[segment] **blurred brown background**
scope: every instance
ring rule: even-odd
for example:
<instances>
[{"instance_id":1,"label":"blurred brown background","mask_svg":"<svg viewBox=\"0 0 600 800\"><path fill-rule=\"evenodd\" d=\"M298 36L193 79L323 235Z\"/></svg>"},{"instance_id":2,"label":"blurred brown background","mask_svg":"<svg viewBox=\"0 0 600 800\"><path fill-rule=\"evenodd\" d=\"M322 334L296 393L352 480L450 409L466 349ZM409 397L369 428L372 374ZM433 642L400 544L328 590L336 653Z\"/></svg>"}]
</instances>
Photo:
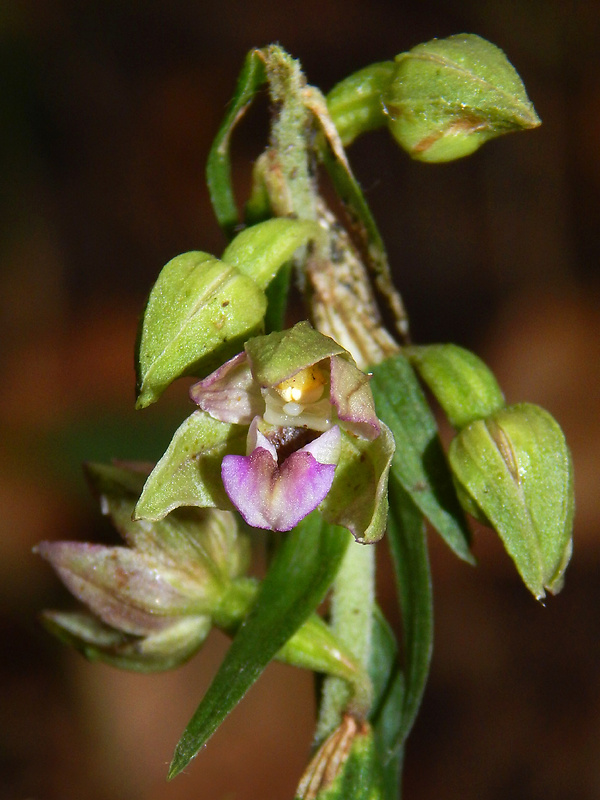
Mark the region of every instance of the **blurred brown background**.
<instances>
[{"instance_id":1,"label":"blurred brown background","mask_svg":"<svg viewBox=\"0 0 600 800\"><path fill-rule=\"evenodd\" d=\"M30 548L41 539L109 536L85 488L78 464L84 459L158 458L176 425L189 412L184 386L171 389L160 406L134 415L132 353L138 313L159 268L174 255L192 248L219 253L224 245L211 213L203 178L204 161L247 49L277 40L301 60L310 81L327 90L346 74L433 37L469 31L500 44L517 68L544 123L539 130L493 142L468 160L437 167L412 163L381 132L359 140L349 153L382 229L418 342L454 341L477 350L497 372L508 399L542 403L561 421L573 449L578 499L574 556L564 591L542 607L529 597L491 533L477 532L477 570L459 563L432 537L436 608L436 645L431 683L407 756L405 797L423 800L591 800L600 796L600 530L596 464L600 447L599 297L600 213L600 3L551 0L424 0L330 0L283 2L148 0L4 0L0 7L0 529L1 630L0 797L14 799L166 800L291 797L310 745L313 707L311 677L290 668L273 666L186 773L169 786L163 781L172 749L227 645L215 635L198 658L176 673L146 678L91 665L51 640L35 619L41 607L67 605L66 593ZM236 150L240 187L247 185L250 161L262 150L266 128L263 106L245 125ZM398 622L389 581L380 597L392 621Z\"/></svg>"}]
</instances>

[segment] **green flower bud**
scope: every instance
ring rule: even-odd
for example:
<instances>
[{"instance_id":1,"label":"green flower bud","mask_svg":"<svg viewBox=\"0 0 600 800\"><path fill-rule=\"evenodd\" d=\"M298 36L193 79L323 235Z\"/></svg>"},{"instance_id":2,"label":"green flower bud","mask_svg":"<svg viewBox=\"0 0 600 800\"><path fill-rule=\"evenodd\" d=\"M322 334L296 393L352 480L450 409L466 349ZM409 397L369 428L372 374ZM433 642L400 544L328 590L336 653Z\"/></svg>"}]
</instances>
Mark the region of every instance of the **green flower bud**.
<instances>
[{"instance_id":1,"label":"green flower bud","mask_svg":"<svg viewBox=\"0 0 600 800\"><path fill-rule=\"evenodd\" d=\"M265 289L283 265L290 260L297 249L323 234L317 224L306 220L272 219L241 231L228 246L221 261L204 252L185 253L171 260L162 270L150 294L139 331L137 361L137 408L143 408L153 403L174 380L185 375L203 376L239 350L247 339L261 331L267 307Z\"/></svg>"},{"instance_id":2,"label":"green flower bud","mask_svg":"<svg viewBox=\"0 0 600 800\"><path fill-rule=\"evenodd\" d=\"M484 418L505 406L504 397L493 374L480 358L468 350L452 344L409 347L405 352L411 363L437 399L454 429L460 429L478 419Z\"/></svg>"},{"instance_id":3,"label":"green flower bud","mask_svg":"<svg viewBox=\"0 0 600 800\"><path fill-rule=\"evenodd\" d=\"M452 442L449 449L449 461L455 478L464 491L498 533L527 586L538 599L544 598L546 590L556 594L562 586L564 572L570 558L573 511L573 477L571 457L561 428L547 412L535 405L523 403L500 410L483 420L475 421L463 429Z\"/></svg>"},{"instance_id":4,"label":"green flower bud","mask_svg":"<svg viewBox=\"0 0 600 800\"><path fill-rule=\"evenodd\" d=\"M137 408L144 408L156 401L169 385L180 376L205 374L214 366L237 351L247 337L258 332L261 328L267 304L264 292L251 278L229 265L204 252L189 252L172 259L162 270L149 296L138 335L137 370Z\"/></svg>"},{"instance_id":5,"label":"green flower bud","mask_svg":"<svg viewBox=\"0 0 600 800\"><path fill-rule=\"evenodd\" d=\"M283 264L290 260L298 249L310 241L324 236L322 230L318 224L309 220L279 218L270 219L242 230L231 242L222 255L222 260L235 267L242 273L250 277L260 288L265 289L274 278Z\"/></svg>"},{"instance_id":6,"label":"green flower bud","mask_svg":"<svg viewBox=\"0 0 600 800\"><path fill-rule=\"evenodd\" d=\"M396 57L396 71L383 100L389 116L389 129L400 145L415 159L430 162L449 161L471 154L486 141L508 132L536 127L541 124L516 71L499 48L476 35L462 34L440 40L434 39Z\"/></svg>"}]
</instances>

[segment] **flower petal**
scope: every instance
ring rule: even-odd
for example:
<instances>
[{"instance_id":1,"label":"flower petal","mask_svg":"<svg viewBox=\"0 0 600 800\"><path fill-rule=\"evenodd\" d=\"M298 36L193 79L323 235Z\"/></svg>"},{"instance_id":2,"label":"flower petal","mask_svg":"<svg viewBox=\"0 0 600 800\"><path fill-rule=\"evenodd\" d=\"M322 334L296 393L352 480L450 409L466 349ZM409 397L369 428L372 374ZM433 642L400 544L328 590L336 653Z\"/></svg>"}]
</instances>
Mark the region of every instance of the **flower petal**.
<instances>
[{"instance_id":1,"label":"flower petal","mask_svg":"<svg viewBox=\"0 0 600 800\"><path fill-rule=\"evenodd\" d=\"M334 356L330 359L331 402L335 405L339 419L346 423L345 428L358 435L369 440L374 440L379 435L381 428L376 412L373 398L369 383L369 376L364 373L350 361L342 357Z\"/></svg>"},{"instance_id":2,"label":"flower petal","mask_svg":"<svg viewBox=\"0 0 600 800\"><path fill-rule=\"evenodd\" d=\"M282 531L289 531L302 519L318 506L327 494L333 481L335 465L319 463L311 453L304 450L294 452L279 467L269 451L258 446L249 456L225 456L222 463L222 477L226 492L247 523L253 527Z\"/></svg>"},{"instance_id":3,"label":"flower petal","mask_svg":"<svg viewBox=\"0 0 600 800\"><path fill-rule=\"evenodd\" d=\"M337 465L340 457L341 449L341 433L338 426L335 426L327 431L304 447L296 452L308 452L321 464L330 464Z\"/></svg>"},{"instance_id":4,"label":"flower petal","mask_svg":"<svg viewBox=\"0 0 600 800\"><path fill-rule=\"evenodd\" d=\"M246 353L242 352L231 359L206 378L193 385L190 390L190 395L193 401L204 411L214 418L224 422L231 422L241 424L249 424L256 415L261 414L264 409L264 402L258 386L253 379Z\"/></svg>"}]
</instances>

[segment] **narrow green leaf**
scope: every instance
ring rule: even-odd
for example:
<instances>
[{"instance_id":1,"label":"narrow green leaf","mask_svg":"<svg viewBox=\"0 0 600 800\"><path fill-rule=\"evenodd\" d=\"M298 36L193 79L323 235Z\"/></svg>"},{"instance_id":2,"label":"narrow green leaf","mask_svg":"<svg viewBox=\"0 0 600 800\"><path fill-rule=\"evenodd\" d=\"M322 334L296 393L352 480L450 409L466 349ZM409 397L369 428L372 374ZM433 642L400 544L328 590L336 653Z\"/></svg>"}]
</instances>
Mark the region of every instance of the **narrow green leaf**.
<instances>
[{"instance_id":1,"label":"narrow green leaf","mask_svg":"<svg viewBox=\"0 0 600 800\"><path fill-rule=\"evenodd\" d=\"M389 625L378 607L374 608L369 672L373 687L373 707L369 718L373 727L378 767L381 778L381 789L383 800L398 800L404 746L398 746L403 719L404 679L398 660L398 649L395 637Z\"/></svg>"},{"instance_id":2,"label":"narrow green leaf","mask_svg":"<svg viewBox=\"0 0 600 800\"><path fill-rule=\"evenodd\" d=\"M275 277L282 266L291 259L297 249L320 236L321 230L318 224L313 221L282 218L273 218L244 229L231 242L222 255L223 261L237 268L239 272L251 278L263 290Z\"/></svg>"},{"instance_id":3,"label":"narrow green leaf","mask_svg":"<svg viewBox=\"0 0 600 800\"><path fill-rule=\"evenodd\" d=\"M433 645L433 611L431 579L425 530L421 513L396 479L392 478L390 482L390 517L388 529L388 540L396 574L397 588L403 626L404 682L401 722L397 735L396 747L402 747L412 727L422 699L428 675Z\"/></svg>"},{"instance_id":4,"label":"narrow green leaf","mask_svg":"<svg viewBox=\"0 0 600 800\"><path fill-rule=\"evenodd\" d=\"M397 444L391 470L416 505L455 553L461 558L470 562L474 561L469 549L470 536L464 515L455 493L450 472L440 442L435 421L415 374L406 358L399 354L373 367L371 385L378 415L391 429Z\"/></svg>"},{"instance_id":5,"label":"narrow green leaf","mask_svg":"<svg viewBox=\"0 0 600 800\"><path fill-rule=\"evenodd\" d=\"M248 108L257 92L266 80L263 53L257 49L249 51L239 77L235 92L227 113L221 125L211 148L207 163L207 181L211 200L218 222L228 237L232 237L239 222L239 218L231 181L231 168L230 147L233 130Z\"/></svg>"},{"instance_id":6,"label":"narrow green leaf","mask_svg":"<svg viewBox=\"0 0 600 800\"><path fill-rule=\"evenodd\" d=\"M327 675L334 675L355 687L355 691L364 695L368 694L371 688L369 678L356 658L334 633L331 628L317 613L312 613L276 654L275 658L287 664ZM246 577L233 582L224 593L218 608L213 615L213 624L232 637L236 634L255 603L260 587L260 580Z\"/></svg>"},{"instance_id":7,"label":"narrow green leaf","mask_svg":"<svg viewBox=\"0 0 600 800\"><path fill-rule=\"evenodd\" d=\"M299 524L295 530L283 538L282 543L261 586L257 601L248 618L237 634L211 685L187 727L176 749L169 773L169 779L178 774L198 752L244 695L278 651L311 614L323 599L336 574L351 537L346 530L324 524L318 513L314 512Z\"/></svg>"},{"instance_id":8,"label":"narrow green leaf","mask_svg":"<svg viewBox=\"0 0 600 800\"><path fill-rule=\"evenodd\" d=\"M223 488L221 477L221 463L225 454L244 455L247 430L247 426L220 422L204 412L198 411L191 414L176 431L168 448L148 478L135 509L134 519L160 520L174 509L183 506L209 507L227 509L233 508Z\"/></svg>"},{"instance_id":9,"label":"narrow green leaf","mask_svg":"<svg viewBox=\"0 0 600 800\"><path fill-rule=\"evenodd\" d=\"M162 270L150 294L140 328L137 358L138 396L136 407L143 408L154 402L175 379L185 375L202 376L241 350L246 338L260 332L266 309L266 296L251 278L204 252L190 252L172 259Z\"/></svg>"},{"instance_id":10,"label":"narrow green leaf","mask_svg":"<svg viewBox=\"0 0 600 800\"><path fill-rule=\"evenodd\" d=\"M280 270L276 276L266 289L267 303L267 309L264 322L265 334L280 330L285 326L289 292L293 270L293 265L291 261L285 264Z\"/></svg>"}]
</instances>

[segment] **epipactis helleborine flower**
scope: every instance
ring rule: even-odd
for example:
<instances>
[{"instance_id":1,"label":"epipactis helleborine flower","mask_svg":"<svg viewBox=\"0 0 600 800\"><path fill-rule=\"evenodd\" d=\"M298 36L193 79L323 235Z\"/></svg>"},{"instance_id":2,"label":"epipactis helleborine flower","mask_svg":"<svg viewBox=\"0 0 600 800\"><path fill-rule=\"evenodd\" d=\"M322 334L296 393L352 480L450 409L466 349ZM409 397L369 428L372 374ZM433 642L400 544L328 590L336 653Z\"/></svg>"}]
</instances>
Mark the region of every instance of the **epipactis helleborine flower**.
<instances>
[{"instance_id":1,"label":"epipactis helleborine flower","mask_svg":"<svg viewBox=\"0 0 600 800\"><path fill-rule=\"evenodd\" d=\"M248 426L245 455L224 455L221 466L221 477L228 497L250 526L287 532L325 500L335 484L339 463L355 460L361 444L376 441L385 426L377 419L368 376L358 369L350 355L332 340L316 331L305 321L288 330L254 338L247 342L244 350L191 389L191 396L201 409L216 420ZM387 474L389 458L382 469Z\"/></svg>"}]
</instances>

